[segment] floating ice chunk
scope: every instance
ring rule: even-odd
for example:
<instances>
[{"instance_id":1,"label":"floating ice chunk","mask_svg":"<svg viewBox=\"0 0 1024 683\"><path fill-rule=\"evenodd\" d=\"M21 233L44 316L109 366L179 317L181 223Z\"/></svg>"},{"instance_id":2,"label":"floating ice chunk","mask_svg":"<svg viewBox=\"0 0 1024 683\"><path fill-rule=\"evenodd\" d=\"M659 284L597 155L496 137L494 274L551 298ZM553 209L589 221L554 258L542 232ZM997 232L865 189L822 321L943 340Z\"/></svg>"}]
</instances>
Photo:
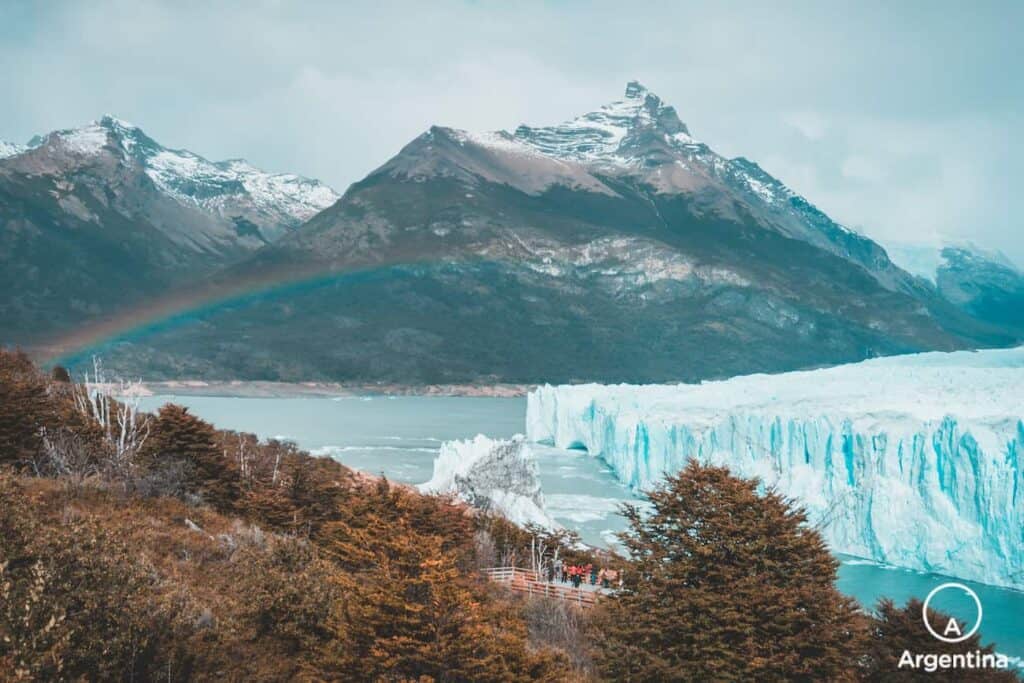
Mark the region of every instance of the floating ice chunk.
<instances>
[{"instance_id":1,"label":"floating ice chunk","mask_svg":"<svg viewBox=\"0 0 1024 683\"><path fill-rule=\"evenodd\" d=\"M535 524L549 529L560 526L546 512L536 459L524 437L518 435L509 440L494 440L479 434L475 439L444 442L434 463L433 477L418 488L425 493L453 493L475 507L496 512L519 525Z\"/></svg>"}]
</instances>

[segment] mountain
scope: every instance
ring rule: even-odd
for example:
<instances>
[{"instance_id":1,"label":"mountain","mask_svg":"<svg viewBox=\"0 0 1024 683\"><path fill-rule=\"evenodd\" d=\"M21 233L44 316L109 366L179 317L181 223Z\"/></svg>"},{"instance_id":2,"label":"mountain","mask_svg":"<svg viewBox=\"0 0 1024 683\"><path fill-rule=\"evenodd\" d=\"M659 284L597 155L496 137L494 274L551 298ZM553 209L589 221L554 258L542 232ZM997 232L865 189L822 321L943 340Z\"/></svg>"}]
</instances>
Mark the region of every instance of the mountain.
<instances>
[{"instance_id":1,"label":"mountain","mask_svg":"<svg viewBox=\"0 0 1024 683\"><path fill-rule=\"evenodd\" d=\"M943 244L938 246L904 245L889 246L888 250L894 260L910 272L932 284L940 296L973 317L1024 334L1024 273L1002 252L987 250L968 242Z\"/></svg>"},{"instance_id":2,"label":"mountain","mask_svg":"<svg viewBox=\"0 0 1024 683\"><path fill-rule=\"evenodd\" d=\"M152 334L121 339L104 351L124 369L150 376L425 383L576 381L587 380L648 382L697 379L828 364L911 351L1011 343L1019 337L973 318L938 295L931 286L894 265L880 245L840 225L750 160L725 158L694 138L672 108L635 81L627 86L624 98L561 125L478 134L435 125L305 224L216 276L221 284L272 274L289 285L213 307Z\"/></svg>"},{"instance_id":3,"label":"mountain","mask_svg":"<svg viewBox=\"0 0 1024 683\"><path fill-rule=\"evenodd\" d=\"M889 289L913 289L905 274L893 265L879 245L830 220L827 216L746 158L726 159L692 137L673 109L637 82L628 83L625 98L559 126L544 128L521 126L512 134L503 131L481 134L434 126L365 180L363 186L386 176L394 181L420 183L441 180L467 185L495 184L535 198L566 190L590 196L592 200L640 200L648 202L660 227L669 227L653 199L685 197L687 212L699 218L711 218L738 223L753 222L786 237L800 240L861 265ZM352 232L345 219L345 205L317 218L317 226L296 235L296 243L323 232L322 226L332 221L339 240L317 242L316 247L347 262L353 258L347 239Z\"/></svg>"},{"instance_id":4,"label":"mountain","mask_svg":"<svg viewBox=\"0 0 1024 683\"><path fill-rule=\"evenodd\" d=\"M285 234L337 199L337 195L322 183L291 174L267 174L241 160L211 162L189 151L164 148L137 127L108 115L83 127L57 131L34 139L26 146L5 145L0 154L0 256L0 343L28 343L52 333L144 302L161 293L234 263Z\"/></svg>"}]
</instances>

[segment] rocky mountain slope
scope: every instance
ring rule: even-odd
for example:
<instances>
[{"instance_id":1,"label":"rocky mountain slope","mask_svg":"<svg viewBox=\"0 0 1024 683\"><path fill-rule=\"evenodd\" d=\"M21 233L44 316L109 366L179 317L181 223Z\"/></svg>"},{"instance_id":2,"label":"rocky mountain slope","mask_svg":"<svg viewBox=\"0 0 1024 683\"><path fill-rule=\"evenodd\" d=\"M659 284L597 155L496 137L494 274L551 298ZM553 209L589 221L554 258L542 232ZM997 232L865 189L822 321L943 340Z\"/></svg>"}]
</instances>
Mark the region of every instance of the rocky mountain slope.
<instances>
[{"instance_id":1,"label":"rocky mountain slope","mask_svg":"<svg viewBox=\"0 0 1024 683\"><path fill-rule=\"evenodd\" d=\"M694 379L828 364L909 351L1011 343L1016 335L972 316L939 296L933 287L895 266L878 244L838 224L750 160L725 158L694 138L673 109L637 83L628 84L624 98L561 125L481 134L435 126L408 144L399 154L349 189L341 200L219 277L221 283L271 272L290 285L213 308L160 333L120 341L106 353L127 368L152 375L296 380L319 379L420 383L572 381L582 379L641 382Z\"/></svg>"},{"instance_id":2,"label":"rocky mountain slope","mask_svg":"<svg viewBox=\"0 0 1024 683\"><path fill-rule=\"evenodd\" d=\"M907 270L932 284L943 298L972 316L1018 333L1024 333L1024 273L1004 254L980 248L972 243L952 243L936 246L899 245L888 248L895 261Z\"/></svg>"},{"instance_id":3,"label":"rocky mountain slope","mask_svg":"<svg viewBox=\"0 0 1024 683\"><path fill-rule=\"evenodd\" d=\"M9 145L0 146L0 292L0 342L28 343L74 325L130 307L235 262L280 237L338 199L336 193L319 182L291 174L267 174L240 160L212 162L188 151L164 148L133 125L109 116L80 128L57 131L32 140L27 146Z\"/></svg>"}]
</instances>

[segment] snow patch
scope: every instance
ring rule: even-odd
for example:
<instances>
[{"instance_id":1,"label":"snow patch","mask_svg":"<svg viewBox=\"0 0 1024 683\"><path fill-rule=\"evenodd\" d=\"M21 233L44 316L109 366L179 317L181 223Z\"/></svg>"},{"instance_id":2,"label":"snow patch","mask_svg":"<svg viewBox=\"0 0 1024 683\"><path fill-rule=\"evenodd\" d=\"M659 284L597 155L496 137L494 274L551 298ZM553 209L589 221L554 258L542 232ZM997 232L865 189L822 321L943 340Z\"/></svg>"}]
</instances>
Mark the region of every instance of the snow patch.
<instances>
[{"instance_id":1,"label":"snow patch","mask_svg":"<svg viewBox=\"0 0 1024 683\"><path fill-rule=\"evenodd\" d=\"M97 154L108 145L108 131L98 122L93 122L85 127L60 131L51 134L48 139L56 138L64 150L76 155L89 156Z\"/></svg>"},{"instance_id":2,"label":"snow patch","mask_svg":"<svg viewBox=\"0 0 1024 683\"><path fill-rule=\"evenodd\" d=\"M28 147L21 145L0 140L0 159L18 155L22 153L28 149Z\"/></svg>"}]
</instances>

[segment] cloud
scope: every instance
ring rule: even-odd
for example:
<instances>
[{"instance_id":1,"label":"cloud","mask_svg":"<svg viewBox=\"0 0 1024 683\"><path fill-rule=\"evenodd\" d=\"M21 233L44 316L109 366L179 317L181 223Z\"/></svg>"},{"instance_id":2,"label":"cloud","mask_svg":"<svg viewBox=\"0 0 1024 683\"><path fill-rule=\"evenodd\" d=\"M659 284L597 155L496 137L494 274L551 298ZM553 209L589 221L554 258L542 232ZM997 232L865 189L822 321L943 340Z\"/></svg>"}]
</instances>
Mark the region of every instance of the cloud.
<instances>
[{"instance_id":1,"label":"cloud","mask_svg":"<svg viewBox=\"0 0 1024 683\"><path fill-rule=\"evenodd\" d=\"M870 183L877 183L885 179L885 171L870 159L863 156L855 155L849 157L843 162L840 170L843 177L852 180Z\"/></svg>"},{"instance_id":2,"label":"cloud","mask_svg":"<svg viewBox=\"0 0 1024 683\"><path fill-rule=\"evenodd\" d=\"M808 140L815 141L822 139L827 132L828 126L823 116L813 111L805 111L803 112L789 112L783 115L783 121L787 124L795 129Z\"/></svg>"},{"instance_id":3,"label":"cloud","mask_svg":"<svg viewBox=\"0 0 1024 683\"><path fill-rule=\"evenodd\" d=\"M487 130L559 122L620 96L625 81L637 77L675 106L696 136L726 155L751 157L839 220L883 238L950 234L974 239L1024 260L1021 232L1024 91L1011 79L1023 66L1015 29L1024 19L1024 4L862 3L850 7L795 0L782 5L718 3L634 3L626 12L620 2L568 3L383 2L370 4L225 0L218 3L185 3L156 0L0 4L0 91L0 139L24 141L36 133L83 123L108 111L135 122L161 142L215 158L244 157L270 170L290 170L323 179L340 189L364 176L432 124Z\"/></svg>"}]
</instances>

